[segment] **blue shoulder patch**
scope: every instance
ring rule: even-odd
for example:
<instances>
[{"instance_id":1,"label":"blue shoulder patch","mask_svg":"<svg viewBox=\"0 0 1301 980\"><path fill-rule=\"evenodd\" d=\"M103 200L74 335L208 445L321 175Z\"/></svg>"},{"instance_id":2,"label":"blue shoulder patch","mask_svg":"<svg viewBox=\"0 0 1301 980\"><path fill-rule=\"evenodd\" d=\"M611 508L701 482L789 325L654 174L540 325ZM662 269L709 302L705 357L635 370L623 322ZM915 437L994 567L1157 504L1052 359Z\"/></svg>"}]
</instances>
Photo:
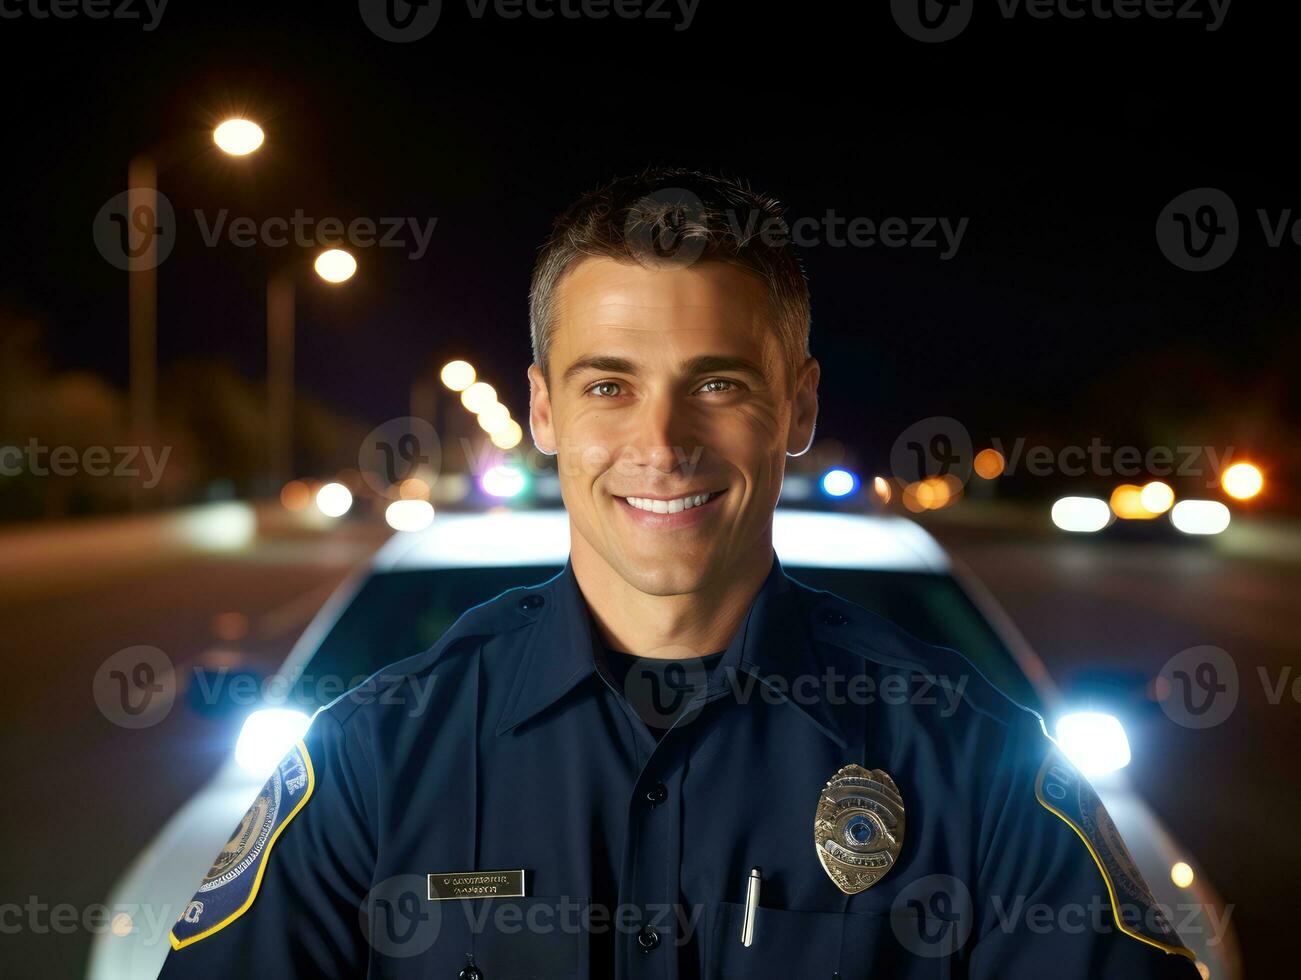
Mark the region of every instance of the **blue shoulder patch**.
<instances>
[{"instance_id":1,"label":"blue shoulder patch","mask_svg":"<svg viewBox=\"0 0 1301 980\"><path fill-rule=\"evenodd\" d=\"M1069 825L1085 844L1106 882L1116 925L1126 935L1167 952L1183 955L1195 961L1195 955L1185 947L1151 892L1099 797L1088 782L1054 743L1041 767L1035 785L1036 797L1041 805Z\"/></svg>"},{"instance_id":2,"label":"blue shoulder patch","mask_svg":"<svg viewBox=\"0 0 1301 980\"><path fill-rule=\"evenodd\" d=\"M172 947L178 950L217 932L235 920L249 908L256 897L271 849L282 831L305 804L315 788L315 775L306 745L300 740L278 765L215 860L196 893L171 929L170 938Z\"/></svg>"}]
</instances>

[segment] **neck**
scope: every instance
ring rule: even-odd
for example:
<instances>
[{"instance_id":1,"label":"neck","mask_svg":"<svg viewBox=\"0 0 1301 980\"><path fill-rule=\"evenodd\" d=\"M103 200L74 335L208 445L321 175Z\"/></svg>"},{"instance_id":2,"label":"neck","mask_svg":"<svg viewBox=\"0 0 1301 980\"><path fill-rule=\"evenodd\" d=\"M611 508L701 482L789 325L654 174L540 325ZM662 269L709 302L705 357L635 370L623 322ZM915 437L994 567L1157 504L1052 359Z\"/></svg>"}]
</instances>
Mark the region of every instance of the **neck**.
<instances>
[{"instance_id":1,"label":"neck","mask_svg":"<svg viewBox=\"0 0 1301 980\"><path fill-rule=\"evenodd\" d=\"M771 569L773 554L770 535L766 535L724 575L718 575L696 591L675 595L651 595L630 584L601 556L581 542L581 536L574 532L571 556L572 568L601 640L609 648L647 657L681 659L706 655L726 648L734 637Z\"/></svg>"}]
</instances>

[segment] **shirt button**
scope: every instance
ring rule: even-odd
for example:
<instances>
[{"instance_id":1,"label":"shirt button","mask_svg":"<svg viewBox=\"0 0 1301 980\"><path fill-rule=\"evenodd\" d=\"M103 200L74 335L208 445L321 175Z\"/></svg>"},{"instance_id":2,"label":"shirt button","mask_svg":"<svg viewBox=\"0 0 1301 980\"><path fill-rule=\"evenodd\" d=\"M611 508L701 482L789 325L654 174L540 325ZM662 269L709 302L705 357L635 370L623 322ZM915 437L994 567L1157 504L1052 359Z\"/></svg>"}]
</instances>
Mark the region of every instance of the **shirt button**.
<instances>
[{"instance_id":1,"label":"shirt button","mask_svg":"<svg viewBox=\"0 0 1301 980\"><path fill-rule=\"evenodd\" d=\"M531 594L522 598L519 602L519 608L526 611L531 611L541 608L545 602L545 598L537 594Z\"/></svg>"},{"instance_id":2,"label":"shirt button","mask_svg":"<svg viewBox=\"0 0 1301 980\"><path fill-rule=\"evenodd\" d=\"M653 806L657 806L663 803L667 798L668 792L665 786L661 783L657 783L654 787L647 791L646 798Z\"/></svg>"},{"instance_id":3,"label":"shirt button","mask_svg":"<svg viewBox=\"0 0 1301 980\"><path fill-rule=\"evenodd\" d=\"M639 932L637 937L639 945L644 952L649 952L659 945L660 939L659 935L655 929L649 926L643 926Z\"/></svg>"},{"instance_id":4,"label":"shirt button","mask_svg":"<svg viewBox=\"0 0 1301 980\"><path fill-rule=\"evenodd\" d=\"M830 609L822 612L820 616L820 620L823 624L833 626L842 626L848 621L846 616L842 613L834 609Z\"/></svg>"}]
</instances>

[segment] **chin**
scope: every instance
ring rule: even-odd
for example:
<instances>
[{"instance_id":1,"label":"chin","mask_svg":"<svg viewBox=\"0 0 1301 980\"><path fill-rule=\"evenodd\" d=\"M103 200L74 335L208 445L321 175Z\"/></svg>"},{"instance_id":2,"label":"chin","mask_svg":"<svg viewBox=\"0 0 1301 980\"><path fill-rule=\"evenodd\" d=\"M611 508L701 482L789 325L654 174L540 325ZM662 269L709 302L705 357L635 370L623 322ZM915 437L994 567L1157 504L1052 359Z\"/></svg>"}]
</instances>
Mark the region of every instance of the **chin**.
<instances>
[{"instance_id":1,"label":"chin","mask_svg":"<svg viewBox=\"0 0 1301 980\"><path fill-rule=\"evenodd\" d=\"M678 551L667 555L644 555L626 558L622 565L623 578L640 591L650 595L665 596L687 594L701 590L708 578L709 566L707 561L686 560Z\"/></svg>"}]
</instances>

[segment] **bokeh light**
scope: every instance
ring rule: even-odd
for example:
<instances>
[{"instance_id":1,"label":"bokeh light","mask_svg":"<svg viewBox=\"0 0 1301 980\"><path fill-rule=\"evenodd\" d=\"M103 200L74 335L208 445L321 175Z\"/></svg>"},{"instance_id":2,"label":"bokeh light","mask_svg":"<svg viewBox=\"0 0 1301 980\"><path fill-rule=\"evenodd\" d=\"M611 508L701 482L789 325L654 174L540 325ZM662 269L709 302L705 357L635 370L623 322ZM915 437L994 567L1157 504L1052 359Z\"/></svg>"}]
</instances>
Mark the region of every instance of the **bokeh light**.
<instances>
[{"instance_id":1,"label":"bokeh light","mask_svg":"<svg viewBox=\"0 0 1301 980\"><path fill-rule=\"evenodd\" d=\"M440 371L440 379L447 388L453 391L462 392L476 381L476 372L474 368L469 362L462 360L454 360L445 364Z\"/></svg>"},{"instance_id":2,"label":"bokeh light","mask_svg":"<svg viewBox=\"0 0 1301 980\"><path fill-rule=\"evenodd\" d=\"M1263 488L1263 474L1257 466L1246 462L1240 462L1232 465L1225 470L1221 480L1222 487L1227 494L1237 499L1244 500L1257 496Z\"/></svg>"}]
</instances>

